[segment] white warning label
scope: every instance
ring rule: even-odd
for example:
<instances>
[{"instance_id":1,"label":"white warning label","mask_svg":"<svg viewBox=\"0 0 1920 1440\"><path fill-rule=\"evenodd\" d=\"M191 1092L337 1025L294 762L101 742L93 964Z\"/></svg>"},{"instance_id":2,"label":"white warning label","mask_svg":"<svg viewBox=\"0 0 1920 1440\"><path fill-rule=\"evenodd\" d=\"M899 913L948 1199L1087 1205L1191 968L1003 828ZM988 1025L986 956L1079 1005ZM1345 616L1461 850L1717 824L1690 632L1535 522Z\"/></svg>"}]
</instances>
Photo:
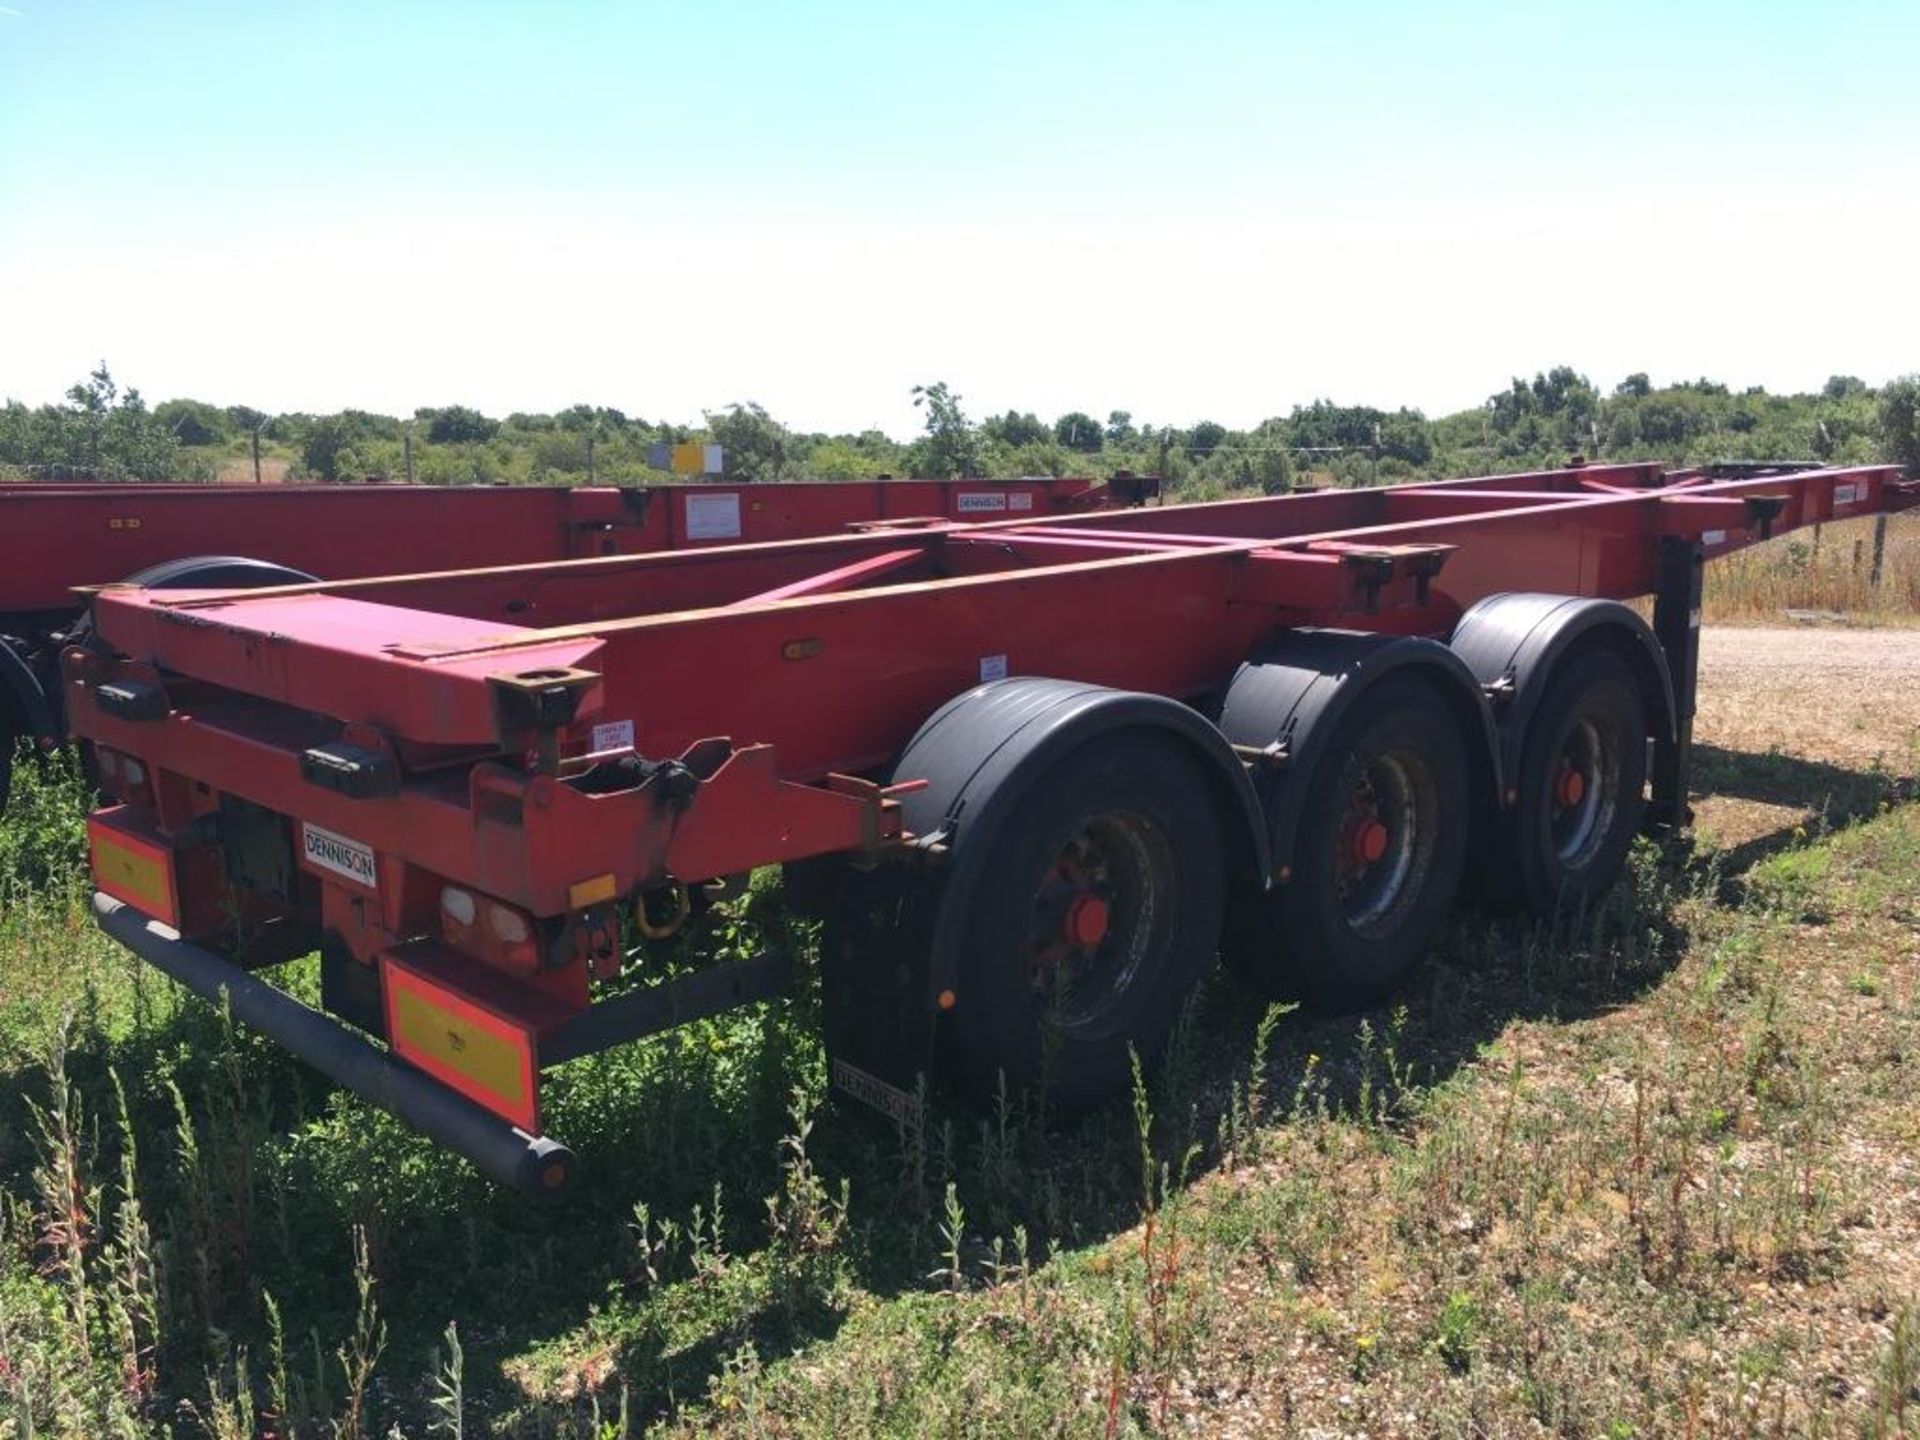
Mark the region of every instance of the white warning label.
<instances>
[{"instance_id":1,"label":"white warning label","mask_svg":"<svg viewBox=\"0 0 1920 1440\"><path fill-rule=\"evenodd\" d=\"M634 742L634 723L631 719L595 724L592 731L591 748L594 753L633 749Z\"/></svg>"}]
</instances>

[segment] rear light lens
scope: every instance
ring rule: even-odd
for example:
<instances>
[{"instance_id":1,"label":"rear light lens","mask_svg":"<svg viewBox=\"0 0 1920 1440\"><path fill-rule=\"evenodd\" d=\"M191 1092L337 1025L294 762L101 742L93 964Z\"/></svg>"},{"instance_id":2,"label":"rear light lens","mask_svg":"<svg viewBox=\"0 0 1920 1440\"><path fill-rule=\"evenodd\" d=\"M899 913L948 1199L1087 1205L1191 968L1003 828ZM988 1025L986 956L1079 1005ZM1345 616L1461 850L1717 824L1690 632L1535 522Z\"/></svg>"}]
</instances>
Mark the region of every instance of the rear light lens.
<instances>
[{"instance_id":1,"label":"rear light lens","mask_svg":"<svg viewBox=\"0 0 1920 1440\"><path fill-rule=\"evenodd\" d=\"M489 908L489 924L496 938L507 945L520 945L531 938L531 929L526 919L518 910L494 902Z\"/></svg>"},{"instance_id":2,"label":"rear light lens","mask_svg":"<svg viewBox=\"0 0 1920 1440\"><path fill-rule=\"evenodd\" d=\"M457 886L447 885L440 891L439 902L442 936L450 945L477 961L512 974L531 975L541 969L541 951L531 917L516 907Z\"/></svg>"},{"instance_id":3,"label":"rear light lens","mask_svg":"<svg viewBox=\"0 0 1920 1440\"><path fill-rule=\"evenodd\" d=\"M467 891L450 886L443 888L440 898L440 904L443 915L450 921L463 928L473 925L477 915L477 904L473 895Z\"/></svg>"},{"instance_id":4,"label":"rear light lens","mask_svg":"<svg viewBox=\"0 0 1920 1440\"><path fill-rule=\"evenodd\" d=\"M103 790L121 800L130 803L142 802L148 799L145 788L149 777L144 764L132 756L105 746L95 746L94 751L94 762Z\"/></svg>"}]
</instances>

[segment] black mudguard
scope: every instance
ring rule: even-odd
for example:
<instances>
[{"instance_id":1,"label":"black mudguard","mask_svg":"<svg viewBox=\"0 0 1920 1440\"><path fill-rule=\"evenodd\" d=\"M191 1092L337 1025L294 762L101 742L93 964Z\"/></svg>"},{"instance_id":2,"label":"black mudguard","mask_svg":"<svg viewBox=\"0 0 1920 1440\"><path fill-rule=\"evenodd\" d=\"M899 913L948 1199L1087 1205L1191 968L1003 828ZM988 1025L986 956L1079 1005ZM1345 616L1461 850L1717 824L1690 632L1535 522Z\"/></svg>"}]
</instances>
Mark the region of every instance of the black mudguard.
<instances>
[{"instance_id":1,"label":"black mudguard","mask_svg":"<svg viewBox=\"0 0 1920 1440\"><path fill-rule=\"evenodd\" d=\"M1212 784L1239 882L1263 886L1271 866L1261 805L1246 770L1217 728L1198 712L1165 697L1055 679L1016 677L982 684L947 703L923 724L895 766L894 781L926 780L926 787L903 798L904 821L915 835L938 836L948 852L945 882L933 923L927 980L930 998L955 985L962 958L958 952L965 916L960 911L970 883L1030 778L1093 738L1120 731L1161 731L1188 749Z\"/></svg>"},{"instance_id":2,"label":"black mudguard","mask_svg":"<svg viewBox=\"0 0 1920 1440\"><path fill-rule=\"evenodd\" d=\"M1308 780L1351 705L1372 686L1391 675L1417 675L1432 685L1436 704L1461 730L1472 768L1470 781L1476 805L1497 804L1501 791L1502 762L1492 716L1473 674L1448 647L1423 638L1327 629L1294 629L1241 666L1227 686L1219 730L1244 752L1267 752L1254 766L1254 781L1268 821L1271 872L1284 879L1291 867L1293 843Z\"/></svg>"},{"instance_id":3,"label":"black mudguard","mask_svg":"<svg viewBox=\"0 0 1920 1440\"><path fill-rule=\"evenodd\" d=\"M1674 688L1663 650L1648 623L1629 607L1616 601L1535 593L1510 593L1487 597L1468 610L1455 628L1450 647L1494 699L1504 770L1510 774L1517 770L1528 727L1560 663L1576 650L1595 643L1615 647L1633 669L1645 702L1648 734L1657 741L1671 740L1674 730Z\"/></svg>"}]
</instances>

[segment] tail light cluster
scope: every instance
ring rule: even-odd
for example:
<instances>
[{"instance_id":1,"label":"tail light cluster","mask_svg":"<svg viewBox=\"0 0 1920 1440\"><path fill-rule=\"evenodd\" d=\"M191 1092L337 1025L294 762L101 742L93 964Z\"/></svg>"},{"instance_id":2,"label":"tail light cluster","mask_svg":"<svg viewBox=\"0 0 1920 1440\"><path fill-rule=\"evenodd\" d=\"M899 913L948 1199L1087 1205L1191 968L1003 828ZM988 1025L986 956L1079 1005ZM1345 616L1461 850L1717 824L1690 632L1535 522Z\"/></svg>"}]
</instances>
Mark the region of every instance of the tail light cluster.
<instances>
[{"instance_id":1,"label":"tail light cluster","mask_svg":"<svg viewBox=\"0 0 1920 1440\"><path fill-rule=\"evenodd\" d=\"M101 788L110 795L124 803L139 804L152 802L151 774L144 763L132 755L102 745L94 747L94 761Z\"/></svg>"},{"instance_id":2,"label":"tail light cluster","mask_svg":"<svg viewBox=\"0 0 1920 1440\"><path fill-rule=\"evenodd\" d=\"M469 955L506 972L524 976L534 974L543 967L539 933L530 914L516 907L460 887L446 886L440 893L440 913L443 935L449 944Z\"/></svg>"}]
</instances>

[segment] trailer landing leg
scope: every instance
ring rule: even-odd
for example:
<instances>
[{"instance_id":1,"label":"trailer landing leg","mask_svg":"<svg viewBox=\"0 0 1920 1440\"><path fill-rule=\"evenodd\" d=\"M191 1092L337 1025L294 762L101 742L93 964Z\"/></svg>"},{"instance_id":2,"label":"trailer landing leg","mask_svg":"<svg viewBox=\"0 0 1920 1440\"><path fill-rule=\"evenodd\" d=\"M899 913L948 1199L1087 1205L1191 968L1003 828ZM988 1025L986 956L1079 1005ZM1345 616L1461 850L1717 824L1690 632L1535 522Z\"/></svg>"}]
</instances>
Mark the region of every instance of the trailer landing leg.
<instances>
[{"instance_id":1,"label":"trailer landing leg","mask_svg":"<svg viewBox=\"0 0 1920 1440\"><path fill-rule=\"evenodd\" d=\"M1686 828L1693 816L1688 802L1694 716L1696 704L1704 552L1698 543L1687 538L1663 537L1659 543L1658 577L1652 626L1663 650L1672 681L1674 712L1673 737L1656 743L1652 771L1652 801L1648 813L1648 828L1656 833L1673 834Z\"/></svg>"}]
</instances>

